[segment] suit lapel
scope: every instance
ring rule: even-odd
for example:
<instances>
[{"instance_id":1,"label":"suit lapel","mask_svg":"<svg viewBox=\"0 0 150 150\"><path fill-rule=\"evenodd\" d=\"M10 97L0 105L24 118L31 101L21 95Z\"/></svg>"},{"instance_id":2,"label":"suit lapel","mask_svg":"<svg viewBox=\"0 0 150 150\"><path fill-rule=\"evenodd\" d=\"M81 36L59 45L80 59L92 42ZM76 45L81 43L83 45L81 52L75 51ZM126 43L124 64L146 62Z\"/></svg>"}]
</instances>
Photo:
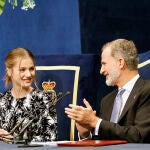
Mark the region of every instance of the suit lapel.
<instances>
[{"instance_id":1,"label":"suit lapel","mask_svg":"<svg viewBox=\"0 0 150 150\"><path fill-rule=\"evenodd\" d=\"M128 98L123 110L120 117L118 121L120 121L122 118L126 113L135 101L137 98L138 93L139 93L143 86L144 82L144 80L140 77L135 84Z\"/></svg>"}]
</instances>

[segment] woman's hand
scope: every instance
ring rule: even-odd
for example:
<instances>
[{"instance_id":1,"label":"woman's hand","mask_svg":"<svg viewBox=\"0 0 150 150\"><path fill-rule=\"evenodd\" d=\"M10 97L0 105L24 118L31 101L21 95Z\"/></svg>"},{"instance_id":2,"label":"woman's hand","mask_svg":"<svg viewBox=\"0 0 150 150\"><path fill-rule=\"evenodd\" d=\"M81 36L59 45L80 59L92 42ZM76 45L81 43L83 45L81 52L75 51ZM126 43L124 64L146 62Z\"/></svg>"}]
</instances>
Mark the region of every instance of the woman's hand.
<instances>
[{"instance_id":1,"label":"woman's hand","mask_svg":"<svg viewBox=\"0 0 150 150\"><path fill-rule=\"evenodd\" d=\"M3 129L0 129L0 140L7 142L8 142L12 141L13 137L14 136L10 135L10 133Z\"/></svg>"}]
</instances>

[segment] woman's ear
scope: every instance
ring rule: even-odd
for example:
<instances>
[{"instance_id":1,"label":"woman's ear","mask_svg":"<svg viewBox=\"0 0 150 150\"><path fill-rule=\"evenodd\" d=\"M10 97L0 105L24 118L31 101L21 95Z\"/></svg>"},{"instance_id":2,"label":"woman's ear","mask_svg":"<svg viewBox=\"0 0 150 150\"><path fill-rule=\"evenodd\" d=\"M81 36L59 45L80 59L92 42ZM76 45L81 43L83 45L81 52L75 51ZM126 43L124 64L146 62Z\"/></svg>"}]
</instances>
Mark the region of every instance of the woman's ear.
<instances>
[{"instance_id":1,"label":"woman's ear","mask_svg":"<svg viewBox=\"0 0 150 150\"><path fill-rule=\"evenodd\" d=\"M12 73L12 70L10 68L6 68L6 72L8 75L10 77Z\"/></svg>"}]
</instances>

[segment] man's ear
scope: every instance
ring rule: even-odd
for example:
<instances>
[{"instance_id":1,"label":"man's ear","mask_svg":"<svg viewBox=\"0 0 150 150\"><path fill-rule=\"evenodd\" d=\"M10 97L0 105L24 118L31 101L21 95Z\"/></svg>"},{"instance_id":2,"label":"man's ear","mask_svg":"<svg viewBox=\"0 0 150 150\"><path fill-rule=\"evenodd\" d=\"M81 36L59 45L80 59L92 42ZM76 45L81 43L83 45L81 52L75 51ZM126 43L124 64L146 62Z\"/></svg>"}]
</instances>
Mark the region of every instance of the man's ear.
<instances>
[{"instance_id":1,"label":"man's ear","mask_svg":"<svg viewBox=\"0 0 150 150\"><path fill-rule=\"evenodd\" d=\"M124 59L122 58L120 58L119 61L120 65L119 63L120 67L120 68L124 68L126 65L126 63Z\"/></svg>"}]
</instances>

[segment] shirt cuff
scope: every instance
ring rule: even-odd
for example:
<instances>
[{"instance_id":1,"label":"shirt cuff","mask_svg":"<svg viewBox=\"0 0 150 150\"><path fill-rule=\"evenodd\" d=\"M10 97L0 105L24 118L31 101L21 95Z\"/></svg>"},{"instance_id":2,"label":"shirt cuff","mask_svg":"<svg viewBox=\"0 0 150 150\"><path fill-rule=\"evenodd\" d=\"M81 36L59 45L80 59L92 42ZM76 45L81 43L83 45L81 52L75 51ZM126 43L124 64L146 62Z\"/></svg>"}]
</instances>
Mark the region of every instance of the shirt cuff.
<instances>
[{"instance_id":1,"label":"shirt cuff","mask_svg":"<svg viewBox=\"0 0 150 150\"><path fill-rule=\"evenodd\" d=\"M100 118L97 123L96 125L94 134L97 135L98 135L99 129L102 119Z\"/></svg>"},{"instance_id":2,"label":"shirt cuff","mask_svg":"<svg viewBox=\"0 0 150 150\"><path fill-rule=\"evenodd\" d=\"M79 131L78 134L79 141L88 140L86 139L91 139L92 137L92 133L90 132L88 136L85 138L81 138L79 134Z\"/></svg>"}]
</instances>

